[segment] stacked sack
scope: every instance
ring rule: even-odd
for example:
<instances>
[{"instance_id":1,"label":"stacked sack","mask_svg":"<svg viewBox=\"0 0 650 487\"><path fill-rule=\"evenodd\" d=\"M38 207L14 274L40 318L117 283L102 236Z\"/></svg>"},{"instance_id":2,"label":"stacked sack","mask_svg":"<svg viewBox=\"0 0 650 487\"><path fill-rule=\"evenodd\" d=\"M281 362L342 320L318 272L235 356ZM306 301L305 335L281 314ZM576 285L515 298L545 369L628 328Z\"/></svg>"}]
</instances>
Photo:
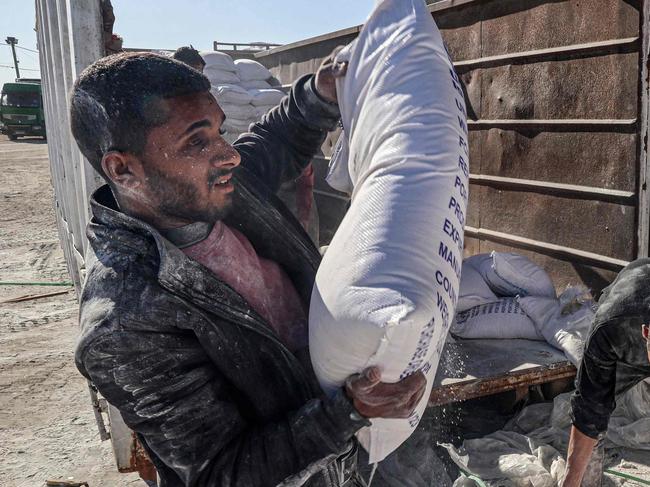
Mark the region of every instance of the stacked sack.
<instances>
[{"instance_id":1,"label":"stacked sack","mask_svg":"<svg viewBox=\"0 0 650 487\"><path fill-rule=\"evenodd\" d=\"M517 254L492 252L473 256L463 261L457 313L450 331L455 336L468 339L525 339L546 341L553 346L564 351L568 359L575 364L579 363L587 336L594 316L594 304L587 290L581 287L570 287L557 298L552 280L542 268L525 257Z\"/></svg>"},{"instance_id":2,"label":"stacked sack","mask_svg":"<svg viewBox=\"0 0 650 487\"><path fill-rule=\"evenodd\" d=\"M201 53L205 63L204 74L210 81L212 85L212 92L227 117L223 128L228 132L226 137L231 143L243 133L248 131L250 125L261 119L270 109L278 105L284 96L283 92L272 87L269 81L273 80L272 73L257 61L244 59L235 61L227 54L215 51Z\"/></svg>"}]
</instances>

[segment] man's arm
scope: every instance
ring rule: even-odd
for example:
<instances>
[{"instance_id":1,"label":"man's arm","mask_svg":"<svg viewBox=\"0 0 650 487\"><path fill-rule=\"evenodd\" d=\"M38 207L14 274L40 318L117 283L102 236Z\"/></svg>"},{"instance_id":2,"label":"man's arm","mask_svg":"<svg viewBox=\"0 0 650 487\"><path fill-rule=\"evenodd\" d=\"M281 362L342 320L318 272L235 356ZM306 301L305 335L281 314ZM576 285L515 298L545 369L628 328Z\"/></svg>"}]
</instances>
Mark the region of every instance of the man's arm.
<instances>
[{"instance_id":1,"label":"man's arm","mask_svg":"<svg viewBox=\"0 0 650 487\"><path fill-rule=\"evenodd\" d=\"M179 476L185 486L243 486L250 487L276 485L289 476L297 474L316 461L339 454L357 431L369 423L359 415L342 390L334 398L326 400L315 399L269 424L250 424L242 414L236 400L237 392L218 372L194 335L131 332L115 332L96 339L77 356L80 369L98 388L110 403L119 409L127 425L141 435L148 447Z\"/></svg>"},{"instance_id":2,"label":"man's arm","mask_svg":"<svg viewBox=\"0 0 650 487\"><path fill-rule=\"evenodd\" d=\"M337 104L326 100L316 89L316 75L308 75L298 79L286 98L280 104L265 115L261 121L252 125L249 133L243 134L233 145L241 156L241 164L269 186L273 192L277 191L282 183L298 177L320 149L328 132L335 128L341 115Z\"/></svg>"},{"instance_id":3,"label":"man's arm","mask_svg":"<svg viewBox=\"0 0 650 487\"><path fill-rule=\"evenodd\" d=\"M589 337L576 379L576 390L571 399L571 413L573 422L567 459L567 470L563 487L579 487L599 436L606 431L611 414L615 407L616 367L617 358L615 346L608 336L608 327L606 323L594 329Z\"/></svg>"},{"instance_id":4,"label":"man's arm","mask_svg":"<svg viewBox=\"0 0 650 487\"><path fill-rule=\"evenodd\" d=\"M370 424L359 413L372 417L407 418L425 393L426 381L422 373L416 373L395 384L383 384L378 369L372 368L348 380L345 388L329 399L313 399L294 411L290 411L266 424L251 423L241 411L243 399L235 400L241 394L219 371L193 333L162 333L153 326L149 331L115 331L95 339L77 353L77 364L82 373L93 382L108 401L119 409L127 425L140 435L147 447L186 484L196 487L221 486L243 486L250 487L275 485L317 463L328 462L343 451L353 436L360 428ZM218 344L212 344L214 353L218 353Z\"/></svg>"}]
</instances>

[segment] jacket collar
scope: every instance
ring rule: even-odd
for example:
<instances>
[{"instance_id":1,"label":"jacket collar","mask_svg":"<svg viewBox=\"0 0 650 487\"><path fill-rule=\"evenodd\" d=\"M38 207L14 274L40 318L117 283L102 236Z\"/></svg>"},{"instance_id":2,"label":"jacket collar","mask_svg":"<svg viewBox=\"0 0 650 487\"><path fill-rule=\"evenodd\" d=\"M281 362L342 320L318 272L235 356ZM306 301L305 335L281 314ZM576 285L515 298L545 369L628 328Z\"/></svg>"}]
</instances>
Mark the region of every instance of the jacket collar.
<instances>
[{"instance_id":1,"label":"jacket collar","mask_svg":"<svg viewBox=\"0 0 650 487\"><path fill-rule=\"evenodd\" d=\"M199 263L189 258L152 226L120 211L109 185L105 185L94 193L90 201L93 218L88 227L88 237L99 260L127 259L156 257L157 263L157 278L160 284L171 292L223 318L236 321L245 326L252 326L263 333L277 339L263 319L252 310L244 298ZM225 222L241 231L249 239L260 256L273 260L283 267L293 282L306 308L308 308L316 270L320 261L320 255L308 236L297 221L274 195L253 176L243 170L237 173L237 182L233 205L233 212Z\"/></svg>"}]
</instances>

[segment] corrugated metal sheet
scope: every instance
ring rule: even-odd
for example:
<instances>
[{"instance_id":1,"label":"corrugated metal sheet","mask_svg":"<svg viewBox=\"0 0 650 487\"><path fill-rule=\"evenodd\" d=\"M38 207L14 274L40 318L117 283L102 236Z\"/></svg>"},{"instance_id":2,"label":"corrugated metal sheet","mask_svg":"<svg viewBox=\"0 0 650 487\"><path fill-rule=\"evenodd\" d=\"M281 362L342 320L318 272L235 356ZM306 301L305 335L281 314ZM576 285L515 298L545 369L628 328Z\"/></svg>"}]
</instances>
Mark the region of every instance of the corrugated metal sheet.
<instances>
[{"instance_id":1,"label":"corrugated metal sheet","mask_svg":"<svg viewBox=\"0 0 650 487\"><path fill-rule=\"evenodd\" d=\"M647 174L647 152L642 152L647 131L647 77L642 76L648 60L648 24L642 21L642 8L647 19L648 1L634 0L555 1L551 0L445 0L429 5L466 86L472 121L470 139L472 181L466 254L496 250L513 250L527 254L547 268L559 286L580 281L599 291L614 275L621 264L648 253L648 197L640 176ZM358 27L276 49L258 56L285 84L314 69L334 47L354 39ZM322 148L323 157L315 160L322 237L332 236L345 211L345 201L322 180L336 135L332 135Z\"/></svg>"},{"instance_id":2,"label":"corrugated metal sheet","mask_svg":"<svg viewBox=\"0 0 650 487\"><path fill-rule=\"evenodd\" d=\"M103 55L103 40L100 26L101 18L98 2L78 2L70 0L36 0L37 32L39 46L46 122L48 129L48 149L55 196L55 202L60 236L69 270L78 292L82 283L87 244L85 229L88 219L88 196L99 183L98 176L85 163L70 132L68 94L77 75L87 66Z\"/></svg>"}]
</instances>

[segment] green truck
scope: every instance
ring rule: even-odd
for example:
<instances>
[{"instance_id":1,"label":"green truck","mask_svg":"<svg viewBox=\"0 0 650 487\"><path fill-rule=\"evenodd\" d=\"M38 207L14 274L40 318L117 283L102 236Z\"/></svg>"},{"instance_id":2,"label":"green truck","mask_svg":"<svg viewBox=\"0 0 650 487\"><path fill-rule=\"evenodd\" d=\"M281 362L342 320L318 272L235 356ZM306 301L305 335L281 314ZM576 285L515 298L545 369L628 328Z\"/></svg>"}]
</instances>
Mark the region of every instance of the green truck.
<instances>
[{"instance_id":1,"label":"green truck","mask_svg":"<svg viewBox=\"0 0 650 487\"><path fill-rule=\"evenodd\" d=\"M5 83L2 88L0 99L0 131L8 136L12 141L21 136L41 136L46 139L45 121L40 80L19 80L13 83Z\"/></svg>"}]
</instances>

